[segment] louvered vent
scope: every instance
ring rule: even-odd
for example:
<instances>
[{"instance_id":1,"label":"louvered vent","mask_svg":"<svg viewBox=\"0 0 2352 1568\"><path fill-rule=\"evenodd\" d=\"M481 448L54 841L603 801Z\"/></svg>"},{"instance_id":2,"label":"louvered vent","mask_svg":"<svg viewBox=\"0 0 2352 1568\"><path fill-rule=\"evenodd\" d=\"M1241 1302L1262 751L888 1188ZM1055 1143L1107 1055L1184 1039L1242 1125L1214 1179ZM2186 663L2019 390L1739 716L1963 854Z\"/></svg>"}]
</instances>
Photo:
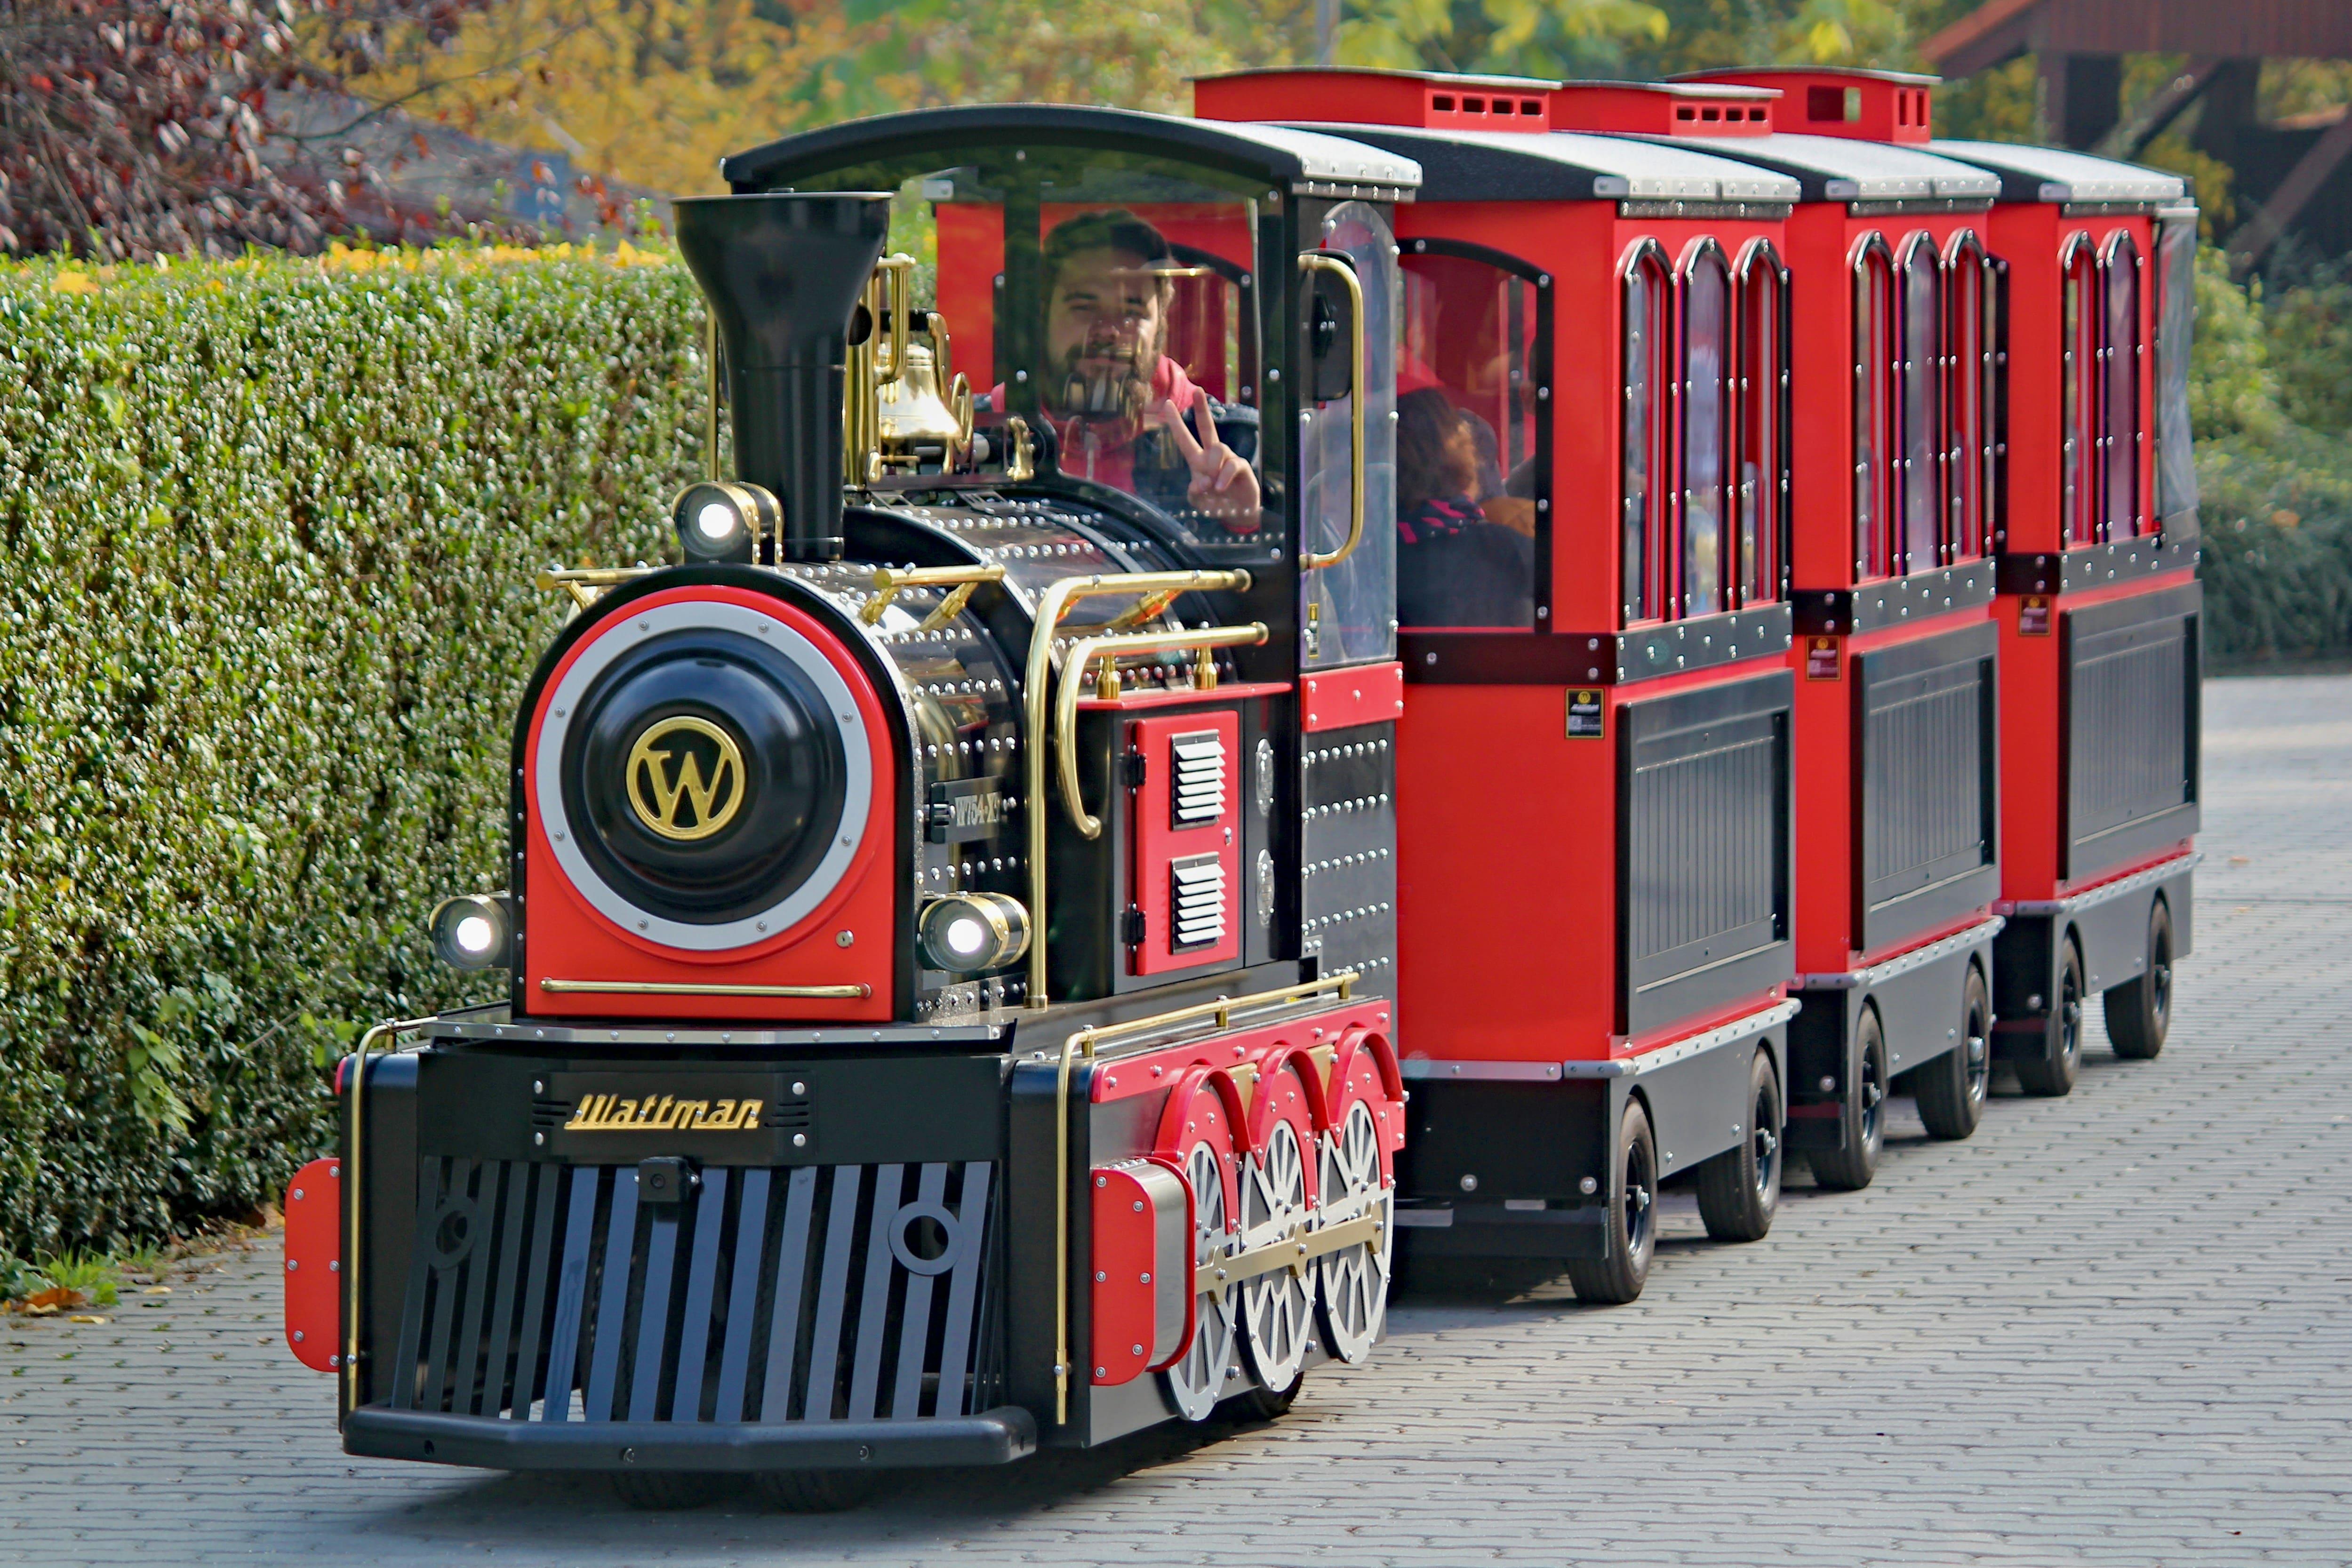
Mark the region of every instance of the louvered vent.
<instances>
[{"instance_id":1,"label":"louvered vent","mask_svg":"<svg viewBox=\"0 0 2352 1568\"><path fill-rule=\"evenodd\" d=\"M1225 799L1226 757L1224 743L1216 731L1182 733L1171 738L1173 775L1171 795L1172 826L1181 827L1214 822L1222 818Z\"/></svg>"},{"instance_id":2,"label":"louvered vent","mask_svg":"<svg viewBox=\"0 0 2352 1568\"><path fill-rule=\"evenodd\" d=\"M1224 935L1225 873L1222 857L1213 853L1173 859L1171 864L1172 946L1181 950L1221 942Z\"/></svg>"}]
</instances>

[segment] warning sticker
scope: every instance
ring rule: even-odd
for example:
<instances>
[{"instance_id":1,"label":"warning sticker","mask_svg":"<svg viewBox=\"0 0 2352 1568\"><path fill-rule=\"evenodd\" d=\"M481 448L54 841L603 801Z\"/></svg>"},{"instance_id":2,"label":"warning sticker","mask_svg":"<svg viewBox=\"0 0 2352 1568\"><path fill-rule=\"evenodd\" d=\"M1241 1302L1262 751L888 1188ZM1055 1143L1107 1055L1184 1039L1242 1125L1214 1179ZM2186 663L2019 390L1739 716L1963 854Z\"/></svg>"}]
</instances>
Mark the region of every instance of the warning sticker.
<instances>
[{"instance_id":1,"label":"warning sticker","mask_svg":"<svg viewBox=\"0 0 2352 1568\"><path fill-rule=\"evenodd\" d=\"M2048 636L2051 631L2051 598L2046 595L2026 595L2021 600L2019 612L2018 632L2023 636Z\"/></svg>"},{"instance_id":2,"label":"warning sticker","mask_svg":"<svg viewBox=\"0 0 2352 1568\"><path fill-rule=\"evenodd\" d=\"M1567 692L1566 738L1603 738L1605 731L1603 693L1599 689L1571 689Z\"/></svg>"},{"instance_id":3,"label":"warning sticker","mask_svg":"<svg viewBox=\"0 0 2352 1568\"><path fill-rule=\"evenodd\" d=\"M1806 638L1805 676L1810 680L1836 680L1840 674L1839 638L1828 636L1816 636Z\"/></svg>"}]
</instances>

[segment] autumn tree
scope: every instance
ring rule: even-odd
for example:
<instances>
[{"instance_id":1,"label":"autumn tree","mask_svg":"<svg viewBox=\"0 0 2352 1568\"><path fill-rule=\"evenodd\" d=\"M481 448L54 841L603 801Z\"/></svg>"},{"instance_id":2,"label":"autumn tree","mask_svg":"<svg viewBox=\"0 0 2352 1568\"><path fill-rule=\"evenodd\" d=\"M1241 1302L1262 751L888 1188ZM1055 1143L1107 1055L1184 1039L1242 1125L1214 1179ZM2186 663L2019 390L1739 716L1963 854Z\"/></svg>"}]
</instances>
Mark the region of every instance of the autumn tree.
<instances>
[{"instance_id":1,"label":"autumn tree","mask_svg":"<svg viewBox=\"0 0 2352 1568\"><path fill-rule=\"evenodd\" d=\"M385 37L396 33L446 45L464 16L489 0L0 0L0 249L18 253L67 250L114 260L173 254L234 255L248 245L315 250L331 234L400 220L380 169L350 139L355 121L384 107L350 102L345 83L381 64Z\"/></svg>"}]
</instances>

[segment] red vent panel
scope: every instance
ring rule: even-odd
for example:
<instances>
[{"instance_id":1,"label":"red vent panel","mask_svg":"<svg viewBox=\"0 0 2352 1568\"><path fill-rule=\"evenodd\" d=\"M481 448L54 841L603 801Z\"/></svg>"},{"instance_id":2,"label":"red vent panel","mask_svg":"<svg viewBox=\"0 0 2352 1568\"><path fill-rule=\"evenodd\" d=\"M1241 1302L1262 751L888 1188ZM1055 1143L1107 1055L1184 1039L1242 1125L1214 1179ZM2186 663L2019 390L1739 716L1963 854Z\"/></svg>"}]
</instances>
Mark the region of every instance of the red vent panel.
<instances>
[{"instance_id":1,"label":"red vent panel","mask_svg":"<svg viewBox=\"0 0 2352 1568\"><path fill-rule=\"evenodd\" d=\"M1238 961L1240 858L1238 842L1239 725L1237 714L1224 711L1139 719L1129 726L1129 750L1142 779L1133 791L1131 886L1136 912L1131 918L1130 972L1140 976Z\"/></svg>"}]
</instances>

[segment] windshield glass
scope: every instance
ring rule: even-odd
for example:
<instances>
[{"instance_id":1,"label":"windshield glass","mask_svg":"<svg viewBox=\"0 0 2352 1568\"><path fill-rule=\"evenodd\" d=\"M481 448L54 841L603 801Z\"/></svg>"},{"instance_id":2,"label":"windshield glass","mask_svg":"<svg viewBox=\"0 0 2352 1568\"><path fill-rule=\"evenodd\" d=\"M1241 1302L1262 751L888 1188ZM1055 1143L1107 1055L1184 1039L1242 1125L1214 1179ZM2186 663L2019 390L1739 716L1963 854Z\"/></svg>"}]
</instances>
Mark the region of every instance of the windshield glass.
<instances>
[{"instance_id":1,"label":"windshield glass","mask_svg":"<svg viewBox=\"0 0 2352 1568\"><path fill-rule=\"evenodd\" d=\"M825 178L827 187L897 190L891 247L916 258L915 304L938 312L953 344L952 370L969 378L982 428L1024 418L1063 476L1112 488L1148 502L1169 518L1181 538L1210 558L1240 562L1268 557L1282 545L1276 478L1265 471L1258 414L1261 347L1256 296L1257 187L1210 170L1104 149L980 148L961 166L870 165Z\"/></svg>"}]
</instances>

